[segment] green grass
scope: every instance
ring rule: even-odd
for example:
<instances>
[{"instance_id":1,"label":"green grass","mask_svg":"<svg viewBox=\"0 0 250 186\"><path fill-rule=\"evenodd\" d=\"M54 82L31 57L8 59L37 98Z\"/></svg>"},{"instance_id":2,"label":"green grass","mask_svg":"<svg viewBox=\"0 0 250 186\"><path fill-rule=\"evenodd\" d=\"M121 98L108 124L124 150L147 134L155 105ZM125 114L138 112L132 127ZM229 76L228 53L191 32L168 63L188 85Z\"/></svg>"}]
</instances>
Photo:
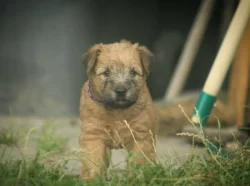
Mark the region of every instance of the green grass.
<instances>
[{"instance_id":1,"label":"green grass","mask_svg":"<svg viewBox=\"0 0 250 186\"><path fill-rule=\"evenodd\" d=\"M111 181L106 181L101 175L89 182L85 182L77 176L71 175L71 171L66 166L70 158L61 158L61 163L46 163L42 161L44 157L44 152L50 152L64 149L61 145L65 145L66 139L56 135L56 125L48 124L43 127L42 134L37 139L37 144L39 147L36 156L32 158L26 158L24 152L22 158L14 160L2 161L0 159L0 186L78 186L83 185L90 186L94 186L98 185L103 186L172 186L178 186L189 185L193 186L222 185L228 186L229 185L250 185L249 179L250 177L250 155L249 144L250 138L243 146L236 150L228 152L230 153L229 159L226 159L209 151L209 149L207 155L194 153L180 166L176 166L180 164L179 160L172 161L172 159L165 158L165 161L160 164L141 166L135 163L127 170L117 172L111 171ZM13 139L13 135L2 135L0 138L0 146L11 146L11 144L16 144L17 139Z\"/></svg>"},{"instance_id":2,"label":"green grass","mask_svg":"<svg viewBox=\"0 0 250 186\"><path fill-rule=\"evenodd\" d=\"M52 166L48 168L43 164L42 165L39 161L39 154L37 154L37 155L34 159L30 161L24 160L19 160L7 161L3 163L0 164L0 185L3 186L10 186L14 185L19 186L31 185L50 186L63 185L67 186L72 185L80 185L82 184L82 180L75 178L72 176L64 175L66 176L62 177L63 173L64 166L55 166L57 167Z\"/></svg>"},{"instance_id":3,"label":"green grass","mask_svg":"<svg viewBox=\"0 0 250 186\"><path fill-rule=\"evenodd\" d=\"M98 177L94 180L87 183L77 177L70 175L65 175L64 172L66 168L65 164L61 165L47 167L39 161L39 153L35 158L30 161L24 160L19 160L7 161L3 163L0 163L0 186L6 186L15 185L19 186L32 185L43 186L41 185L52 186L67 186L72 185L76 186L85 185L100 185L123 186L128 186L135 185L144 186L148 185L153 186L178 185L250 185L249 181L250 173L250 163L249 152L243 150L232 153L234 154L230 160L226 160L218 156L210 155L206 157L199 155L193 155L181 166L177 168L172 164L167 161L163 164L156 165L140 166L135 164L132 168L125 171L120 175L113 174L111 181L107 181L102 177Z\"/></svg>"},{"instance_id":4,"label":"green grass","mask_svg":"<svg viewBox=\"0 0 250 186\"><path fill-rule=\"evenodd\" d=\"M57 124L52 122L53 123L47 123L43 126L42 130L42 134L38 137L36 138L37 146L38 150L39 148L39 152L45 154L45 153L54 152L63 152L66 148L67 139L65 138L61 135L56 134L56 131L58 126Z\"/></svg>"},{"instance_id":5,"label":"green grass","mask_svg":"<svg viewBox=\"0 0 250 186\"><path fill-rule=\"evenodd\" d=\"M0 145L15 146L17 146L18 141L18 137L16 136L17 134L15 135L13 131L8 129L2 129L0 132Z\"/></svg>"}]
</instances>

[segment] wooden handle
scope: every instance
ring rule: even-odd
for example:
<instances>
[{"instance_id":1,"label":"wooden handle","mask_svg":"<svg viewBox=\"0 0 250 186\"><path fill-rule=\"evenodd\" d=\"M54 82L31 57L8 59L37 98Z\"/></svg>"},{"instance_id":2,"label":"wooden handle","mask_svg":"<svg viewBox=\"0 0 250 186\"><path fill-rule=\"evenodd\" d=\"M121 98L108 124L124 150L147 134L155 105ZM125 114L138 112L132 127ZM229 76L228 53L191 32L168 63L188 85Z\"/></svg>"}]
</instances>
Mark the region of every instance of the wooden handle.
<instances>
[{"instance_id":1,"label":"wooden handle","mask_svg":"<svg viewBox=\"0 0 250 186\"><path fill-rule=\"evenodd\" d=\"M250 11L250 0L241 0L239 3L238 7L227 32L218 53L216 57L212 67L205 84L203 90L205 92L211 95L216 96L218 93L225 78L225 76L235 55L237 48L249 19Z\"/></svg>"},{"instance_id":2,"label":"wooden handle","mask_svg":"<svg viewBox=\"0 0 250 186\"><path fill-rule=\"evenodd\" d=\"M169 85L165 94L164 100L167 101L176 97L180 94L183 88L197 53L198 53L199 47L205 32L209 19L210 19L214 4L215 0L203 0L203 1L199 9L199 11L195 19L184 46L184 48L182 52L176 67L173 75L170 81Z\"/></svg>"},{"instance_id":3,"label":"wooden handle","mask_svg":"<svg viewBox=\"0 0 250 186\"><path fill-rule=\"evenodd\" d=\"M196 111L195 109L192 118L193 122L202 124L202 127L204 127L210 114L215 102L218 93L224 80L226 74L235 55L237 48L249 19L250 11L250 0L241 0L238 6L224 39L216 57L214 62L199 98L196 105Z\"/></svg>"}]
</instances>

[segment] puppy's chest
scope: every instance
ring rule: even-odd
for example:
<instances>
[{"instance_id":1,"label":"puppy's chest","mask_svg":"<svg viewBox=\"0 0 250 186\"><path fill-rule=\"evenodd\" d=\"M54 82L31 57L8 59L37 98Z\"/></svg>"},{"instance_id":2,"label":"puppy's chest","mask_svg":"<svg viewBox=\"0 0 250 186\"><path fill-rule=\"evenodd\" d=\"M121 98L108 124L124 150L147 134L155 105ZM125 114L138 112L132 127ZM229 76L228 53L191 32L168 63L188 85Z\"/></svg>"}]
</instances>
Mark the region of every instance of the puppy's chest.
<instances>
[{"instance_id":1,"label":"puppy's chest","mask_svg":"<svg viewBox=\"0 0 250 186\"><path fill-rule=\"evenodd\" d=\"M128 122L123 121L119 122L121 121L113 123L113 125L107 125L105 128L105 132L104 139L106 144L113 148L121 148L123 147L133 139L133 135L136 135L135 127L130 125Z\"/></svg>"}]
</instances>

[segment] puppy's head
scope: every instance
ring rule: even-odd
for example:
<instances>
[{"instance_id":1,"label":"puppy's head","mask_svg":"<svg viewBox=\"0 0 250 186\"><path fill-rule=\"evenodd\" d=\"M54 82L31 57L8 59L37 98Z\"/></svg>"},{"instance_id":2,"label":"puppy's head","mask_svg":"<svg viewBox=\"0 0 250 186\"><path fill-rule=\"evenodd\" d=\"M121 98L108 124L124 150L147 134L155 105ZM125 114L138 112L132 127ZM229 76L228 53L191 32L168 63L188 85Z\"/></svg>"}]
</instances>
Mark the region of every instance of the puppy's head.
<instances>
[{"instance_id":1,"label":"puppy's head","mask_svg":"<svg viewBox=\"0 0 250 186\"><path fill-rule=\"evenodd\" d=\"M86 54L88 58L87 71L90 85L94 92L95 96L97 96L103 100L107 106L114 108L127 108L133 105L137 101L139 93L143 86L150 72L150 69L152 54L146 47L131 43L127 41L123 40L119 43L107 44L97 44L90 48Z\"/></svg>"}]
</instances>

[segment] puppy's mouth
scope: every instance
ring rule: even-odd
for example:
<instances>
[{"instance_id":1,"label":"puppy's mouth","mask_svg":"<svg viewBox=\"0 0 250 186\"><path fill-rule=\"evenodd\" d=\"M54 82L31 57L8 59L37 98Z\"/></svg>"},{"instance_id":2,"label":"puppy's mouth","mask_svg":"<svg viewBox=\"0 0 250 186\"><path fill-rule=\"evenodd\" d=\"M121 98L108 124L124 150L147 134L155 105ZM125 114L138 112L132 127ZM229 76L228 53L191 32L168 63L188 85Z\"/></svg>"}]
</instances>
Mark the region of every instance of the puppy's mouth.
<instances>
[{"instance_id":1,"label":"puppy's mouth","mask_svg":"<svg viewBox=\"0 0 250 186\"><path fill-rule=\"evenodd\" d=\"M134 104L135 104L136 101L133 101L119 98L113 101L107 102L107 105L112 108L118 108L125 109L130 107Z\"/></svg>"}]
</instances>

